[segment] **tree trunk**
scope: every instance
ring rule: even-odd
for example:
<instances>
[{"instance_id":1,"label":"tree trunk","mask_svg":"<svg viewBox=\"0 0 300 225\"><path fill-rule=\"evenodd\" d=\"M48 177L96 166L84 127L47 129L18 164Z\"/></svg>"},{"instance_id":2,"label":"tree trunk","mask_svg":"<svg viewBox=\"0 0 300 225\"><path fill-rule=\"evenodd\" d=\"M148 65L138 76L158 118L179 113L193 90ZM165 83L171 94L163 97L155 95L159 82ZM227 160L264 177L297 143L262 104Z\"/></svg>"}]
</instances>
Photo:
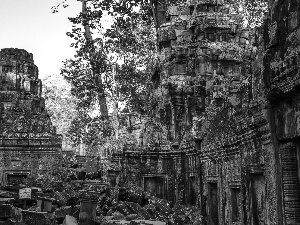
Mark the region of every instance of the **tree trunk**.
<instances>
[{"instance_id":1,"label":"tree trunk","mask_svg":"<svg viewBox=\"0 0 300 225\"><path fill-rule=\"evenodd\" d=\"M90 55L89 53L90 62L92 69L93 75L96 79L96 81L98 88L98 102L100 106L100 111L101 115L107 118L108 116L108 111L106 98L105 91L102 80L100 68L98 68L96 60L97 53L94 46L94 42L91 33L90 28L87 23L86 25L84 19L86 18L83 18L85 32L85 36L87 43L88 47L90 47ZM82 14L85 15L86 11L86 0L81 0L82 2Z\"/></svg>"}]
</instances>

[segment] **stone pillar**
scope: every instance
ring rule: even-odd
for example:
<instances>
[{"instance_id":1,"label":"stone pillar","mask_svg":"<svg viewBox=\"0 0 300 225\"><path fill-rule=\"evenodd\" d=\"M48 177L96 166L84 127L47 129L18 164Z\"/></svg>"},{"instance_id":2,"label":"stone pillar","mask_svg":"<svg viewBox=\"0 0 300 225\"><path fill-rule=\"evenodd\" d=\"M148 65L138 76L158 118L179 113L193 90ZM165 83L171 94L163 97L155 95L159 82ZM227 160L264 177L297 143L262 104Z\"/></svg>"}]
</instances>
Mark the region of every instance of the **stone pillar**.
<instances>
[{"instance_id":1,"label":"stone pillar","mask_svg":"<svg viewBox=\"0 0 300 225\"><path fill-rule=\"evenodd\" d=\"M108 173L108 179L110 186L114 187L117 186L118 186L121 172L120 170L109 170L107 171Z\"/></svg>"},{"instance_id":2,"label":"stone pillar","mask_svg":"<svg viewBox=\"0 0 300 225\"><path fill-rule=\"evenodd\" d=\"M80 191L80 206L79 221L79 225L93 225L95 224L96 216L97 196L95 192L85 190L81 190L83 191Z\"/></svg>"},{"instance_id":3,"label":"stone pillar","mask_svg":"<svg viewBox=\"0 0 300 225\"><path fill-rule=\"evenodd\" d=\"M182 138L182 134L184 127L183 128L184 118L184 100L183 96L181 96L175 95L177 96L172 96L171 99L173 105L174 113L174 120L175 138L174 136L175 142L180 142L178 141Z\"/></svg>"}]
</instances>

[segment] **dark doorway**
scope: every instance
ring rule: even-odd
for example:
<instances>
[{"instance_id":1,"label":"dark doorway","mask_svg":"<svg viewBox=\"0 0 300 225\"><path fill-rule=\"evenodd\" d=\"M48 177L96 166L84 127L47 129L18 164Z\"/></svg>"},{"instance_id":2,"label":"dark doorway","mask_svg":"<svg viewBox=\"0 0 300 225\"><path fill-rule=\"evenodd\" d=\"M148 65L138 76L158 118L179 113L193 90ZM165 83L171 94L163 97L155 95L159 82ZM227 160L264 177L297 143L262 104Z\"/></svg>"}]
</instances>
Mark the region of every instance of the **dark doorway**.
<instances>
[{"instance_id":1,"label":"dark doorway","mask_svg":"<svg viewBox=\"0 0 300 225\"><path fill-rule=\"evenodd\" d=\"M231 205L232 213L231 211L232 218L232 222L240 222L241 220L241 206L240 204L241 192L239 188L231 188Z\"/></svg>"},{"instance_id":2,"label":"dark doorway","mask_svg":"<svg viewBox=\"0 0 300 225\"><path fill-rule=\"evenodd\" d=\"M218 196L217 192L218 190L217 183L209 183L208 186L208 198L209 216L209 223L207 224L213 225L217 225L219 224L218 207Z\"/></svg>"},{"instance_id":3,"label":"dark doorway","mask_svg":"<svg viewBox=\"0 0 300 225\"><path fill-rule=\"evenodd\" d=\"M195 176L191 176L189 179L189 204L194 206L195 204L196 206L197 198L197 188Z\"/></svg>"},{"instance_id":4,"label":"dark doorway","mask_svg":"<svg viewBox=\"0 0 300 225\"><path fill-rule=\"evenodd\" d=\"M25 184L27 179L27 175L11 174L7 174L7 185L12 186L18 186L23 185Z\"/></svg>"},{"instance_id":5,"label":"dark doorway","mask_svg":"<svg viewBox=\"0 0 300 225\"><path fill-rule=\"evenodd\" d=\"M148 192L159 198L164 198L164 178L162 177L144 177L144 191Z\"/></svg>"},{"instance_id":6,"label":"dark doorway","mask_svg":"<svg viewBox=\"0 0 300 225\"><path fill-rule=\"evenodd\" d=\"M249 224L252 225L258 225L265 224L264 217L264 208L265 202L264 204L265 190L265 180L263 175L261 174L251 174L250 177L250 206L249 217L250 219Z\"/></svg>"}]
</instances>

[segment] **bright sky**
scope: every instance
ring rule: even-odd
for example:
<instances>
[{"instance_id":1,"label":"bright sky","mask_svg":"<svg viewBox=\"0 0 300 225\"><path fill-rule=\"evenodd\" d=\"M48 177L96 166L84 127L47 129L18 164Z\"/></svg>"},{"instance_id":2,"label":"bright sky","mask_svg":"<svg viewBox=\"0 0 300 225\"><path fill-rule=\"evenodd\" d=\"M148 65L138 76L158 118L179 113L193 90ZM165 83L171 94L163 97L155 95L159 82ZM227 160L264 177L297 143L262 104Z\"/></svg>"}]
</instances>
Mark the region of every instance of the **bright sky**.
<instances>
[{"instance_id":1,"label":"bright sky","mask_svg":"<svg viewBox=\"0 0 300 225\"><path fill-rule=\"evenodd\" d=\"M57 74L60 72L61 62L68 58L71 58L75 52L70 46L72 39L66 36L66 32L71 30L72 26L67 17L72 17L78 14L81 10L81 2L74 0L69 0L68 2L70 6L66 8L60 7L58 13L53 14L51 8L51 7L56 5L61 0L0 0L0 49L13 47L24 49L33 54L34 60L39 69L40 78L44 78L47 74Z\"/></svg>"}]
</instances>

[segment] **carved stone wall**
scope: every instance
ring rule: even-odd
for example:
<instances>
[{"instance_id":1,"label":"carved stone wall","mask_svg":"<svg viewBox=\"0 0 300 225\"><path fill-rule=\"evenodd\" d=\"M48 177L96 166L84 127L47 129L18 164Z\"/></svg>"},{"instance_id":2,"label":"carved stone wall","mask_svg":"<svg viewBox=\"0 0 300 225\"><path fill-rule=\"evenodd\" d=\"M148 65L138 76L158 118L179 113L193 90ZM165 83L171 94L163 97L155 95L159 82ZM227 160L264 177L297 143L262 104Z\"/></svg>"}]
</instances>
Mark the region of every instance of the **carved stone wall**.
<instances>
[{"instance_id":1,"label":"carved stone wall","mask_svg":"<svg viewBox=\"0 0 300 225\"><path fill-rule=\"evenodd\" d=\"M188 176L186 171L188 167L187 157L183 153L171 151L165 152L148 152L134 151L125 151L124 154L117 155L115 154L113 158L113 163L120 164L122 173L122 181L124 181L125 185L137 185L141 187L146 191L158 197L166 199L174 203L178 201L183 203L187 203L193 200L192 204L196 204L195 199L192 200L188 198L189 194L193 189L195 174L191 172ZM185 182L190 182L189 190ZM191 170L192 166L188 169Z\"/></svg>"},{"instance_id":2,"label":"carved stone wall","mask_svg":"<svg viewBox=\"0 0 300 225\"><path fill-rule=\"evenodd\" d=\"M159 0L157 4L159 26L159 66L153 76L153 80L157 87L154 95L159 103L156 111L168 113L166 105L171 109L171 115L163 116L172 118L169 127L174 148L176 145L179 152L185 153L185 161L190 161L187 157L189 149L195 149L195 157L200 159L195 167L197 176L196 189L198 201L206 224L261 224L276 220L277 211L275 186L270 181L274 181L275 171L273 160L276 156L266 150L273 149L264 93L263 70L264 45L263 28L252 30L245 29L241 25L241 16L235 13L229 1L189 1L180 5L170 5L167 1ZM187 164L185 171L185 181L189 179L191 165ZM185 182L184 189L189 191L189 182ZM187 199L192 193L187 191ZM266 192L267 188L273 191Z\"/></svg>"},{"instance_id":3,"label":"carved stone wall","mask_svg":"<svg viewBox=\"0 0 300 225\"><path fill-rule=\"evenodd\" d=\"M56 134L56 129L52 124L49 116L45 110L45 104L44 100L41 96L42 90L42 83L38 76L38 69L33 60L33 55L22 49L7 48L0 51L0 153L2 157L0 157L0 174L2 185L6 185L9 174L19 174L25 171L27 175L37 176L38 173L48 173L53 170L59 165L59 156L61 149L61 135Z\"/></svg>"},{"instance_id":4,"label":"carved stone wall","mask_svg":"<svg viewBox=\"0 0 300 225\"><path fill-rule=\"evenodd\" d=\"M276 159L277 176L275 177L278 184L277 192L278 198L278 205L281 209L279 221L283 224L300 224L299 174L299 154L299 103L299 91L300 77L299 73L300 41L300 20L299 9L300 5L299 1L293 0L287 1L271 1L270 8L270 12L267 19L264 37L266 49L263 61L264 63L264 81L266 96L270 104L270 114L273 123L271 127L274 133Z\"/></svg>"},{"instance_id":5,"label":"carved stone wall","mask_svg":"<svg viewBox=\"0 0 300 225\"><path fill-rule=\"evenodd\" d=\"M180 157L173 160L172 173L180 174L181 179L173 175L171 191L177 196L183 196L183 203L193 204L191 196L197 195L196 204L200 207L205 224L298 224L300 212L299 185L300 164L299 137L299 86L300 82L299 77L300 16L299 11L300 3L296 0L287 0L269 1L269 13L262 27L250 30L242 27L240 16L233 11L229 0L196 0L174 5L165 0L156 0L155 5L155 12L158 29L158 47L159 51L156 69L153 74L153 83L156 88L153 94L156 104L153 112L161 121L168 131L168 137L171 144L165 153L158 151L154 154L157 159L174 151ZM133 158L138 161L148 154L136 150L137 155L126 154L126 149L123 155L127 157L124 166L134 165ZM140 174L145 166L137 163L134 174ZM127 179L133 180L138 183L141 177L135 178L130 175ZM156 165L154 170L142 172L158 174Z\"/></svg>"}]
</instances>

